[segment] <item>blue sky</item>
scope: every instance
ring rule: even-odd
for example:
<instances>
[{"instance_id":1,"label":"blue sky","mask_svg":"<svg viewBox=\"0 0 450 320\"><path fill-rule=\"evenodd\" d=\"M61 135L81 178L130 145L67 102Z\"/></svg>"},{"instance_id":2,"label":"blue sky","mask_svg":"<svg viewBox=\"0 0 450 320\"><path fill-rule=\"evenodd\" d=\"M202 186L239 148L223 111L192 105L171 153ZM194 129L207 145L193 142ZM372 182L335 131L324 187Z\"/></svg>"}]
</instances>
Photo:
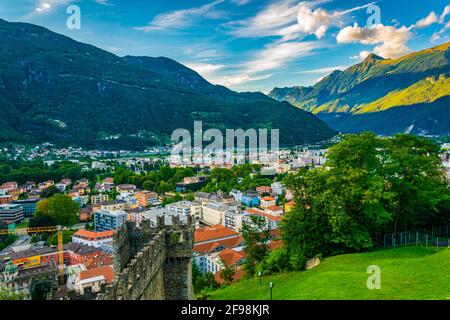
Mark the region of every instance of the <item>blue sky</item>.
<instances>
[{"instance_id":1,"label":"blue sky","mask_svg":"<svg viewBox=\"0 0 450 320\"><path fill-rule=\"evenodd\" d=\"M176 60L194 69L211 82L224 85L238 91L258 91L267 92L276 86L311 85L335 69L342 69L359 62L369 53L373 52L386 58L393 58L438 44L450 41L450 6L447 0L382 0L378 1L346 0L319 0L315 1L275 0L270 1L252 0L175 0L2 0L0 4L0 18L10 21L19 21L37 24L80 41L92 44L121 56L128 55L165 56ZM69 30L66 26L68 6L75 4L81 9L81 30ZM376 13L374 5L380 9L380 20L370 20Z\"/></svg>"}]
</instances>

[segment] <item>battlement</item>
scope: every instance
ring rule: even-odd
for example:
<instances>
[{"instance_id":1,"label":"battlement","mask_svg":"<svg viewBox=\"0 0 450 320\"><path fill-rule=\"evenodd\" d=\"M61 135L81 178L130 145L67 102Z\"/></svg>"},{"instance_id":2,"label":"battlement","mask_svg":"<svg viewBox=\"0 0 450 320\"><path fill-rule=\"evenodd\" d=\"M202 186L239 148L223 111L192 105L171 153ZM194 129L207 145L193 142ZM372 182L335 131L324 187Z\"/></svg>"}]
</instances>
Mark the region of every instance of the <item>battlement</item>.
<instances>
[{"instance_id":1,"label":"battlement","mask_svg":"<svg viewBox=\"0 0 450 320\"><path fill-rule=\"evenodd\" d=\"M187 217L186 223L181 223L179 217L172 216L171 225L166 225L164 216L157 217L156 225L152 226L151 220L143 220L140 227L136 227L136 223L127 221L121 227L117 229L113 236L113 261L115 273L115 277L112 284L106 286L104 293L99 294L98 300L138 300L171 299L180 300L193 298L191 266L192 250L194 239L194 227L191 216Z\"/></svg>"}]
</instances>

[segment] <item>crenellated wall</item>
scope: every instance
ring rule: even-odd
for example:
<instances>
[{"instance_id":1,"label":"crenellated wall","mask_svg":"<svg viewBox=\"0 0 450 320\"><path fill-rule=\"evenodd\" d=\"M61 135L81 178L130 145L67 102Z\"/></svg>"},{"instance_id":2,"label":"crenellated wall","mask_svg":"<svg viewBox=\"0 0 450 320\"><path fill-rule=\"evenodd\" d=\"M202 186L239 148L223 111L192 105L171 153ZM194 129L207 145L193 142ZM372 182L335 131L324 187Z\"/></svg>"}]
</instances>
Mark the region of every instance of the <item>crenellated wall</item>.
<instances>
[{"instance_id":1,"label":"crenellated wall","mask_svg":"<svg viewBox=\"0 0 450 320\"><path fill-rule=\"evenodd\" d=\"M191 261L194 238L194 226L189 216L186 224L180 224L179 217L172 217L172 225L167 227L164 223L164 217L158 217L156 226L152 227L149 220L144 220L138 229L134 222L125 222L113 235L113 246L115 278L112 284L106 286L104 292L98 295L97 300L156 300L160 299L175 300L193 299Z\"/></svg>"}]
</instances>

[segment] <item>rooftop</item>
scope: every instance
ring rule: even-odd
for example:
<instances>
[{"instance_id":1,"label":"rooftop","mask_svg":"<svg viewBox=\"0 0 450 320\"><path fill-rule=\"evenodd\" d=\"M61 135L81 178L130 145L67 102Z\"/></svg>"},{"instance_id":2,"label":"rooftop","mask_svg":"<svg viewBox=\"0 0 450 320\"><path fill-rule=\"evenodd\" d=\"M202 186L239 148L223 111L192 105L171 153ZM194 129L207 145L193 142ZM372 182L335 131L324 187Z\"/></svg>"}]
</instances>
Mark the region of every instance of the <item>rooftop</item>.
<instances>
[{"instance_id":1,"label":"rooftop","mask_svg":"<svg viewBox=\"0 0 450 320\"><path fill-rule=\"evenodd\" d=\"M225 238L239 237L239 233L231 229L225 227L221 225L213 225L215 226L207 227L202 227L195 230L194 238L194 242L196 243L209 241L222 239Z\"/></svg>"}]
</instances>

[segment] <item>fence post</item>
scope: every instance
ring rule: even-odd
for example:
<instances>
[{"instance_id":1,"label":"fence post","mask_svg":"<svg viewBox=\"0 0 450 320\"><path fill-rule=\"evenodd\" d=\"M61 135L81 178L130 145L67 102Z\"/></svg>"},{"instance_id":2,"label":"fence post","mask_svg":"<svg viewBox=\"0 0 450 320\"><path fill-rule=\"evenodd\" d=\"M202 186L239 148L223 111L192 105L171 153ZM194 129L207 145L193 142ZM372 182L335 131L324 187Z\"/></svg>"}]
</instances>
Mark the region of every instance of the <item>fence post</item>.
<instances>
[{"instance_id":1,"label":"fence post","mask_svg":"<svg viewBox=\"0 0 450 320\"><path fill-rule=\"evenodd\" d=\"M436 237L436 251L440 250L439 249L439 237Z\"/></svg>"},{"instance_id":2,"label":"fence post","mask_svg":"<svg viewBox=\"0 0 450 320\"><path fill-rule=\"evenodd\" d=\"M403 234L401 231L400 236L400 246L402 246L403 242Z\"/></svg>"},{"instance_id":3,"label":"fence post","mask_svg":"<svg viewBox=\"0 0 450 320\"><path fill-rule=\"evenodd\" d=\"M428 234L426 234L426 246L428 249Z\"/></svg>"},{"instance_id":4,"label":"fence post","mask_svg":"<svg viewBox=\"0 0 450 320\"><path fill-rule=\"evenodd\" d=\"M416 245L417 247L419 242L418 235L418 231L416 231Z\"/></svg>"}]
</instances>

